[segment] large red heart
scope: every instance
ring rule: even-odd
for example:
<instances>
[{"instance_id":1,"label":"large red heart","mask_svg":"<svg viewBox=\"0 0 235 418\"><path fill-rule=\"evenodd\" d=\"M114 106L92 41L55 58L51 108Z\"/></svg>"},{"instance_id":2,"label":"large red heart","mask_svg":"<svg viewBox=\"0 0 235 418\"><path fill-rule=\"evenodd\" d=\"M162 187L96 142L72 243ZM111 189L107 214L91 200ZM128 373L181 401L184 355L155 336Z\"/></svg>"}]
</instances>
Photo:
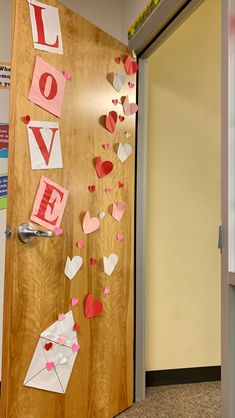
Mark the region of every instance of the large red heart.
<instances>
[{"instance_id":1,"label":"large red heart","mask_svg":"<svg viewBox=\"0 0 235 418\"><path fill-rule=\"evenodd\" d=\"M113 111L112 111L110 112L109 112L105 119L105 127L109 132L114 133L117 121L117 112Z\"/></svg>"},{"instance_id":2,"label":"large red heart","mask_svg":"<svg viewBox=\"0 0 235 418\"><path fill-rule=\"evenodd\" d=\"M89 293L86 299L85 306L85 315L87 319L89 319L98 316L103 310L103 306L102 302L94 300L93 295L90 293Z\"/></svg>"},{"instance_id":3,"label":"large red heart","mask_svg":"<svg viewBox=\"0 0 235 418\"><path fill-rule=\"evenodd\" d=\"M109 161L104 161L103 163L101 157L97 157L95 162L95 166L98 177L101 178L105 177L107 175L112 172L113 168L113 163Z\"/></svg>"},{"instance_id":4,"label":"large red heart","mask_svg":"<svg viewBox=\"0 0 235 418\"><path fill-rule=\"evenodd\" d=\"M128 75L132 75L136 73L138 70L138 64L134 61L132 61L128 56L125 62L125 68L126 72Z\"/></svg>"}]
</instances>

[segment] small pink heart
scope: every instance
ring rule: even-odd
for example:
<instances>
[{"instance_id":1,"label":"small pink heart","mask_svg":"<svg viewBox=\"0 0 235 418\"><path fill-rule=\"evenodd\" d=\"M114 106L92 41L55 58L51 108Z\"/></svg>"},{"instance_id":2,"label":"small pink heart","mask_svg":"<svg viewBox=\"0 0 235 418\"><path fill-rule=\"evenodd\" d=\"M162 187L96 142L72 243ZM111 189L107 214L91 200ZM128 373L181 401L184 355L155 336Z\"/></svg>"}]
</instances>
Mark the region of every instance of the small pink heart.
<instances>
[{"instance_id":1,"label":"small pink heart","mask_svg":"<svg viewBox=\"0 0 235 418\"><path fill-rule=\"evenodd\" d=\"M61 228L56 228L54 231L56 236L58 236L62 235L63 231Z\"/></svg>"},{"instance_id":2,"label":"small pink heart","mask_svg":"<svg viewBox=\"0 0 235 418\"><path fill-rule=\"evenodd\" d=\"M134 88L135 86L136 85L132 82L128 82L128 85L130 89Z\"/></svg>"},{"instance_id":3,"label":"small pink heart","mask_svg":"<svg viewBox=\"0 0 235 418\"><path fill-rule=\"evenodd\" d=\"M106 194L111 194L112 192L112 188L106 188L105 190Z\"/></svg>"},{"instance_id":4,"label":"small pink heart","mask_svg":"<svg viewBox=\"0 0 235 418\"><path fill-rule=\"evenodd\" d=\"M103 143L103 147L105 150L109 150L110 146L110 144L108 143L104 144Z\"/></svg>"},{"instance_id":5,"label":"small pink heart","mask_svg":"<svg viewBox=\"0 0 235 418\"><path fill-rule=\"evenodd\" d=\"M107 287L105 287L103 291L104 295L109 295L110 293L110 289Z\"/></svg>"},{"instance_id":6,"label":"small pink heart","mask_svg":"<svg viewBox=\"0 0 235 418\"><path fill-rule=\"evenodd\" d=\"M59 338L58 336L58 341L59 345L64 345L65 343L65 338L60 336Z\"/></svg>"},{"instance_id":7,"label":"small pink heart","mask_svg":"<svg viewBox=\"0 0 235 418\"><path fill-rule=\"evenodd\" d=\"M80 249L84 248L85 244L83 240L79 240L76 244L76 246Z\"/></svg>"},{"instance_id":8,"label":"small pink heart","mask_svg":"<svg viewBox=\"0 0 235 418\"><path fill-rule=\"evenodd\" d=\"M78 299L77 298L73 298L72 297L71 302L72 307L76 306L78 303Z\"/></svg>"},{"instance_id":9,"label":"small pink heart","mask_svg":"<svg viewBox=\"0 0 235 418\"><path fill-rule=\"evenodd\" d=\"M65 314L63 313L58 315L58 319L59 321L63 321L65 318Z\"/></svg>"},{"instance_id":10,"label":"small pink heart","mask_svg":"<svg viewBox=\"0 0 235 418\"><path fill-rule=\"evenodd\" d=\"M125 117L121 115L119 115L119 121L122 122L125 120Z\"/></svg>"},{"instance_id":11,"label":"small pink heart","mask_svg":"<svg viewBox=\"0 0 235 418\"><path fill-rule=\"evenodd\" d=\"M55 363L53 362L47 362L46 364L46 368L49 372L50 371L55 367Z\"/></svg>"},{"instance_id":12,"label":"small pink heart","mask_svg":"<svg viewBox=\"0 0 235 418\"><path fill-rule=\"evenodd\" d=\"M66 71L65 72L64 70L63 75L66 80L70 80L72 76L70 72Z\"/></svg>"},{"instance_id":13,"label":"small pink heart","mask_svg":"<svg viewBox=\"0 0 235 418\"><path fill-rule=\"evenodd\" d=\"M118 99L113 99L112 102L115 106L118 104Z\"/></svg>"},{"instance_id":14,"label":"small pink heart","mask_svg":"<svg viewBox=\"0 0 235 418\"><path fill-rule=\"evenodd\" d=\"M72 346L72 350L74 354L75 353L79 351L80 349L80 344L76 343L75 342Z\"/></svg>"},{"instance_id":15,"label":"small pink heart","mask_svg":"<svg viewBox=\"0 0 235 418\"><path fill-rule=\"evenodd\" d=\"M123 241L124 237L122 234L118 234L117 237L118 242L119 241Z\"/></svg>"}]
</instances>

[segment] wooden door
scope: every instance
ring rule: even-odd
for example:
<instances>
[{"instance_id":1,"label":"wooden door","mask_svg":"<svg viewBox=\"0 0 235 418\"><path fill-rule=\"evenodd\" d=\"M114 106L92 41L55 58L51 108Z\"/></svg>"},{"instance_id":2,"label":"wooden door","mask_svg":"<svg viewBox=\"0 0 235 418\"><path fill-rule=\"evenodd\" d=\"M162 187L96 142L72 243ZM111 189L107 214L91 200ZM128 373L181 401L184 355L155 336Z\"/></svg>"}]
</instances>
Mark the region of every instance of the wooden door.
<instances>
[{"instance_id":1,"label":"wooden door","mask_svg":"<svg viewBox=\"0 0 235 418\"><path fill-rule=\"evenodd\" d=\"M136 92L128 87L128 81L135 81L135 76L128 77L121 93L117 94L110 82L110 74L119 71L124 72L123 63L117 64L115 58L130 53L125 46L56 1L50 0L45 3L59 8L64 51L63 56L33 49L28 1L14 0L14 22L10 121L9 186L7 223L12 226L12 238L7 243L5 289L2 392L2 418L112 418L133 403L133 287L134 213L134 153L122 164L117 157L117 143L129 142L134 149L135 116L128 117L122 122L118 122L116 131L112 134L103 127L103 116L113 109L123 115L122 105L113 106L112 100L127 95L134 101ZM73 311L75 321L81 326L77 336L81 346L65 395L22 386L41 333L58 319L58 313ZM29 219L40 179L42 175L70 191L62 222L63 235L49 239L36 238L31 244L24 244L18 239L17 232L18 226ZM30 115L32 121L59 121L63 162L63 169L31 170L27 129L21 118L25 115ZM39 56L60 71L69 70L73 76L66 84L61 119L57 118L28 100L35 60ZM87 209L96 218L103 210L106 214L98 231L84 236L81 223ZM86 319L84 313L84 302L89 291L103 303L103 312L95 318ZM83 267L71 282L63 273L67 256L71 258L76 255L83 256ZM102 179L97 178L94 166L94 158L99 156L114 163L113 172ZM111 278L104 274L102 258L114 252L120 259ZM122 201L127 202L128 208L120 223L112 218L110 210L112 203ZM77 296L79 304L71 309L70 299ZM81 249L76 247L76 242L84 239L85 247ZM93 267L90 263L91 256L99 261ZM104 295L103 290L106 285L110 290L110 295ZM95 185L95 193L90 193L88 185ZM110 143L109 151L102 148L105 143ZM112 188L112 194L105 193L105 188ZM123 241L116 240L119 233L123 235ZM130 138L126 139L125 132L130 132Z\"/></svg>"}]
</instances>

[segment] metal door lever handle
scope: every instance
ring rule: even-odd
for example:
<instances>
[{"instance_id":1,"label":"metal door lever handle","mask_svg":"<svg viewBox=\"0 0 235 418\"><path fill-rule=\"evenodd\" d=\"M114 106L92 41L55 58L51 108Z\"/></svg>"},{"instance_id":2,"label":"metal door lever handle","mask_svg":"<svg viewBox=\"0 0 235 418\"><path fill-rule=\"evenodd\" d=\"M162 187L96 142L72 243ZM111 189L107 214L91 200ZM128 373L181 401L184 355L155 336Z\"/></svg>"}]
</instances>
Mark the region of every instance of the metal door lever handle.
<instances>
[{"instance_id":1,"label":"metal door lever handle","mask_svg":"<svg viewBox=\"0 0 235 418\"><path fill-rule=\"evenodd\" d=\"M33 241L36 237L45 238L50 238L55 236L55 233L52 231L36 230L32 224L28 222L29 223L24 223L18 227L18 236L21 241L25 243L29 243Z\"/></svg>"}]
</instances>

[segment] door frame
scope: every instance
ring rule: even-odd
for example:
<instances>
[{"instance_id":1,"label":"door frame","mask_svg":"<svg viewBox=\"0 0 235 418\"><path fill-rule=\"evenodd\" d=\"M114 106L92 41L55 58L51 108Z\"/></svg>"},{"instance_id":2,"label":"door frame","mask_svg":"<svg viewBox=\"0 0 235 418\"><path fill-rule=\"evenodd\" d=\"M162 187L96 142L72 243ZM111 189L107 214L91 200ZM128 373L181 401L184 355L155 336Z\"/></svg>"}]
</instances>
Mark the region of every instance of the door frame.
<instances>
[{"instance_id":1,"label":"door frame","mask_svg":"<svg viewBox=\"0 0 235 418\"><path fill-rule=\"evenodd\" d=\"M145 397L145 358L146 326L145 322L146 314L146 274L145 270L146 260L146 215L147 166L148 104L148 57L206 0L161 0L159 4L151 16L137 33L129 42L129 47L136 52L139 64L138 95L139 114L137 124L136 191L136 276L135 349L135 401L142 401ZM231 285L235 285L235 274L228 274L228 223L229 219L228 202L229 196L228 189L229 179L235 171L230 160L230 174L228 170L229 138L231 143L231 135L235 130L231 131L232 113L235 109L234 98L234 84L235 62L229 61L229 49L232 41L229 35L229 17L232 12L235 16L235 0L221 0L222 43L221 66L222 71L221 86L221 186L221 214L223 229L223 243L221 275L221 297L222 375L222 418L231 418L235 417L235 400L233 396L235 388L235 288ZM235 182L230 182L230 188L232 193ZM235 35L233 42L235 51ZM233 91L232 96L228 91Z\"/></svg>"}]
</instances>

